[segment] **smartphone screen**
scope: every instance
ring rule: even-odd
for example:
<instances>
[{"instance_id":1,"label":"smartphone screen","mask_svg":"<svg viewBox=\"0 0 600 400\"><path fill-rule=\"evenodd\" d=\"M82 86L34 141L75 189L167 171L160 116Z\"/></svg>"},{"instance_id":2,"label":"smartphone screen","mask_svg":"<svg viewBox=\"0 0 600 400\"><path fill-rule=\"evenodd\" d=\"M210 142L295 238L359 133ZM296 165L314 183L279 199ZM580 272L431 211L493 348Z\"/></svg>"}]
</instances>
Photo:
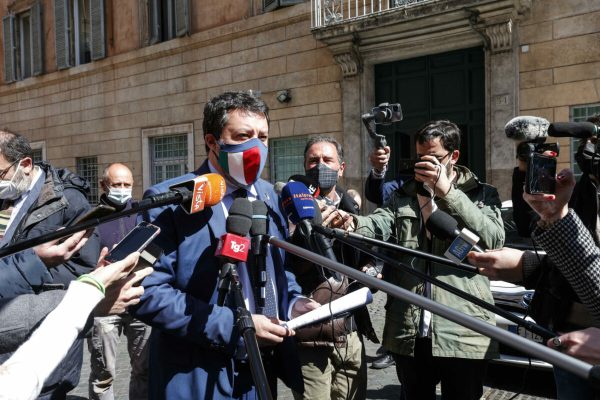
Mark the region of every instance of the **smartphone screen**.
<instances>
[{"instance_id":1,"label":"smartphone screen","mask_svg":"<svg viewBox=\"0 0 600 400\"><path fill-rule=\"evenodd\" d=\"M156 226L145 222L141 222L118 243L105 257L106 261L115 262L123 259L133 252L142 252L145 248L158 234L161 230Z\"/></svg>"},{"instance_id":2,"label":"smartphone screen","mask_svg":"<svg viewBox=\"0 0 600 400\"><path fill-rule=\"evenodd\" d=\"M531 194L553 194L555 191L555 179L557 162L555 157L549 157L537 153L533 153L529 160L526 173L525 192Z\"/></svg>"}]
</instances>

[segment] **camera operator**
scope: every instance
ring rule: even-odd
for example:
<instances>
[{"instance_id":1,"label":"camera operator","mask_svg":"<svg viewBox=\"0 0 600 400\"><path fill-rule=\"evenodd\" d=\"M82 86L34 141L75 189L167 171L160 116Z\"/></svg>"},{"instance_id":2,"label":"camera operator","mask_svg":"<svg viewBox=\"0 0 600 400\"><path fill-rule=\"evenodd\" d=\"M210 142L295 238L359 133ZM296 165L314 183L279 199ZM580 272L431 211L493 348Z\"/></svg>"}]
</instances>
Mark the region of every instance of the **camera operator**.
<instances>
[{"instance_id":1,"label":"camera operator","mask_svg":"<svg viewBox=\"0 0 600 400\"><path fill-rule=\"evenodd\" d=\"M469 261L480 269L481 273L491 278L521 283L528 288L535 288L535 294L529 307L528 313L537 323L559 332L569 332L593 326L600 326L600 317L590 314L589 308L583 305L576 288L557 265L555 258L538 255L534 252L504 248L500 250L477 254L469 253ZM576 159L583 173L572 194L570 189L567 199L575 214L580 218L581 222L588 230L594 242L598 244L597 222L598 218L598 157L595 152L595 137L582 141L578 149ZM516 169L513 178L513 206L515 220L521 235L535 232L537 215L524 199L523 187L525 175ZM593 392L591 386L584 380L564 370L554 368L558 398L590 398ZM559 173L556 190L560 189L564 178ZM598 125L600 118L596 116L587 120ZM573 245L573 238L569 238L563 245ZM525 195L525 199L529 199L529 195ZM577 260L583 259L578 255Z\"/></svg>"}]
</instances>

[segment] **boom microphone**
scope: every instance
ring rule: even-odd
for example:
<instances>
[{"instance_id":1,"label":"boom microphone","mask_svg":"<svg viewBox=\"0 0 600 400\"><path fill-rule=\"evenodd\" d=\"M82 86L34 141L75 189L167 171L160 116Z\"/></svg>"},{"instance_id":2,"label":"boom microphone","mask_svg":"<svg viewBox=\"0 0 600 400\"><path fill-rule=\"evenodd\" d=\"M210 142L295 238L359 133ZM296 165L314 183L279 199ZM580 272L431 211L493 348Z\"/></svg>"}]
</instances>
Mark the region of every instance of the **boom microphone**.
<instances>
[{"instance_id":1,"label":"boom microphone","mask_svg":"<svg viewBox=\"0 0 600 400\"><path fill-rule=\"evenodd\" d=\"M548 130L548 135L555 137L572 137L582 139L591 138L589 137L597 136L600 130L598 126L593 123L589 122L557 122L549 125Z\"/></svg>"},{"instance_id":2,"label":"boom microphone","mask_svg":"<svg viewBox=\"0 0 600 400\"><path fill-rule=\"evenodd\" d=\"M451 245L444 255L456 262L460 263L465 259L469 251L474 251L484 253L483 249L476 244L480 238L472 232L465 228L458 230L458 223L453 217L439 209L432 213L426 223L427 230L437 237L443 240L452 240Z\"/></svg>"},{"instance_id":3,"label":"boom microphone","mask_svg":"<svg viewBox=\"0 0 600 400\"><path fill-rule=\"evenodd\" d=\"M173 190L188 189L192 194L192 198L181 203L182 208L189 214L192 214L201 211L208 206L213 206L219 203L225 195L226 187L225 180L221 175L214 173L208 173L194 178L190 180L171 185L168 189Z\"/></svg>"},{"instance_id":4,"label":"boom microphone","mask_svg":"<svg viewBox=\"0 0 600 400\"><path fill-rule=\"evenodd\" d=\"M517 116L509 121L505 126L505 133L507 138L519 141L530 141L541 138L548 137L549 121L541 117L529 116Z\"/></svg>"}]
</instances>

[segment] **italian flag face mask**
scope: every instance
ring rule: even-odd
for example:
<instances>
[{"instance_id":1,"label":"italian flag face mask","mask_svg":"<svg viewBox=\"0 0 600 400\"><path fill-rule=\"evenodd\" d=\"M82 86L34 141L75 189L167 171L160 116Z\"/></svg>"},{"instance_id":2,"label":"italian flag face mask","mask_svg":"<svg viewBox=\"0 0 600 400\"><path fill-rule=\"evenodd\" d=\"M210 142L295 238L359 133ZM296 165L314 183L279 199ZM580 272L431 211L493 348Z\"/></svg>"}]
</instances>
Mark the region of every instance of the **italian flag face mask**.
<instances>
[{"instance_id":1,"label":"italian flag face mask","mask_svg":"<svg viewBox=\"0 0 600 400\"><path fill-rule=\"evenodd\" d=\"M253 184L260 176L265 165L268 152L267 146L258 138L254 138L240 144L227 144L219 142L220 151L219 156L219 163L223 170L235 181L241 185L246 186Z\"/></svg>"}]
</instances>

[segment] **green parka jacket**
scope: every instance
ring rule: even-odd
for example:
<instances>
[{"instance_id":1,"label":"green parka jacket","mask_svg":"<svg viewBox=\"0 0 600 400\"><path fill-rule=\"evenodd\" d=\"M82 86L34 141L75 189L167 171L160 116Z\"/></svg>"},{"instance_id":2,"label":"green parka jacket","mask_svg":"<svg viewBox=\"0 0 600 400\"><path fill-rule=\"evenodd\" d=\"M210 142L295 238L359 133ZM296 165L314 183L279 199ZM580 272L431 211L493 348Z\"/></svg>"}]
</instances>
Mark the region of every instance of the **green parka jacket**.
<instances>
[{"instance_id":1,"label":"green parka jacket","mask_svg":"<svg viewBox=\"0 0 600 400\"><path fill-rule=\"evenodd\" d=\"M479 236L481 241L487 248L494 249L502 247L505 235L500 212L501 204L497 190L492 186L479 182L476 176L465 167L455 165L457 178L444 199L436 198L435 202L439 208L452 216L458 221L459 229L465 227ZM443 255L449 244L435 238L428 240L420 216L415 181L409 181L406 185L394 192L388 203L368 216L358 216L356 232L382 240L390 240L399 245L428 252L432 254ZM488 359L498 357L497 343L480 334L433 314L430 327L433 356L475 359ZM383 345L388 350L400 355L413 355L422 309L390 296L387 303ZM447 266L403 255L398 260L487 302L493 303L488 279L480 275L475 275ZM495 314L431 284L431 298L437 302L495 325ZM422 295L425 286L423 281L392 266L383 278L394 284Z\"/></svg>"}]
</instances>

